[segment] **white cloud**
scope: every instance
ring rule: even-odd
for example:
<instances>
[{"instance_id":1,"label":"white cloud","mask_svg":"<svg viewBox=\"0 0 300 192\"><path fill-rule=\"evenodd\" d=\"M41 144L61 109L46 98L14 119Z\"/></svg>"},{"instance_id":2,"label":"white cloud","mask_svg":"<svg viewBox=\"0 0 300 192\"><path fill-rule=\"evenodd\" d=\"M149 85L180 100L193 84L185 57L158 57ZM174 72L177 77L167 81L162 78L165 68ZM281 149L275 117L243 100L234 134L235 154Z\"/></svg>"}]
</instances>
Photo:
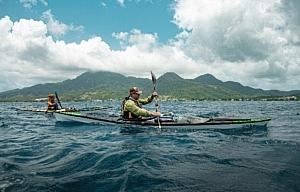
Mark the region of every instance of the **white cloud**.
<instances>
[{"instance_id":1,"label":"white cloud","mask_svg":"<svg viewBox=\"0 0 300 192\"><path fill-rule=\"evenodd\" d=\"M108 5L104 2L100 2L101 6L106 7Z\"/></svg>"},{"instance_id":2,"label":"white cloud","mask_svg":"<svg viewBox=\"0 0 300 192\"><path fill-rule=\"evenodd\" d=\"M15 22L11 21L9 17L5 17L0 20L1 31L0 36L1 45L0 46L0 57L5 59L0 60L0 69L4 75L0 82L0 90L23 87L39 83L58 81L68 78L72 78L85 71L90 71L105 70L122 73L126 75L143 76L148 76L151 69L159 75L167 71L173 71L185 75L196 73L199 67L195 62L185 56L183 52L175 47L157 44L157 34L144 34L140 31L135 29L128 33L123 33L115 34L124 44L123 50L116 51L111 49L110 46L99 37L96 37L76 43L67 43L63 41L55 41L48 33L46 24L40 21L21 19ZM186 70L182 71L183 62ZM10 80L14 83L7 84Z\"/></svg>"},{"instance_id":3,"label":"white cloud","mask_svg":"<svg viewBox=\"0 0 300 192\"><path fill-rule=\"evenodd\" d=\"M278 89L282 90L299 89L300 75L300 39L299 28L300 22L295 18L299 18L299 14L294 12L299 9L292 9L293 5L287 4L283 1L253 0L215 0L207 1L177 0L174 5L174 22L183 30L166 44L160 44L158 34L146 34L137 29L125 32L114 33L113 35L121 44L122 50L114 50L100 37L95 37L76 43L71 43L55 40L54 36L62 35L69 31L68 26L56 20L50 11L46 12L42 21L23 19L14 22L8 17L0 18L0 69L3 75L0 81L0 91L32 85L39 83L59 81L74 77L85 71L107 70L128 75L149 77L149 71L153 70L157 76L170 71L175 72L186 78L192 78L205 73L210 73L223 80L233 80L251 86L267 89ZM58 27L49 27L50 22Z\"/></svg>"},{"instance_id":4,"label":"white cloud","mask_svg":"<svg viewBox=\"0 0 300 192\"><path fill-rule=\"evenodd\" d=\"M43 13L42 18L46 23L47 25L48 32L56 37L59 37L65 35L66 32L71 31L83 31L83 26L79 26L67 25L55 19L54 15L51 12L51 10L48 10Z\"/></svg>"},{"instance_id":5,"label":"white cloud","mask_svg":"<svg viewBox=\"0 0 300 192\"><path fill-rule=\"evenodd\" d=\"M117 3L120 5L118 6L125 7L126 1L128 2L132 2L139 3L142 1L140 0L117 0ZM143 0L143 2L152 3L153 3L153 0Z\"/></svg>"},{"instance_id":6,"label":"white cloud","mask_svg":"<svg viewBox=\"0 0 300 192\"><path fill-rule=\"evenodd\" d=\"M177 0L174 6L175 13L174 18L174 23L187 32L184 37L175 42L188 56L199 63L206 65L207 70L221 78L239 81L245 84L263 88L275 88L284 89L299 88L295 82L295 78L300 83L300 73L295 73L291 71L300 71L300 42L299 24L295 18L299 18L299 9L290 9L295 6L295 2L290 1L288 5L284 4L288 1L276 0L272 1L266 0L225 0L221 1L217 0L200 0L196 1L192 0Z\"/></svg>"},{"instance_id":7,"label":"white cloud","mask_svg":"<svg viewBox=\"0 0 300 192\"><path fill-rule=\"evenodd\" d=\"M123 7L124 6L125 6L124 2L125 4L125 0L117 0L118 4Z\"/></svg>"},{"instance_id":8,"label":"white cloud","mask_svg":"<svg viewBox=\"0 0 300 192\"><path fill-rule=\"evenodd\" d=\"M46 0L19 0L20 2L23 6L24 7L30 9L38 4L38 2L42 3L43 5L47 6L48 4Z\"/></svg>"},{"instance_id":9,"label":"white cloud","mask_svg":"<svg viewBox=\"0 0 300 192\"><path fill-rule=\"evenodd\" d=\"M113 33L113 37L114 37L119 40L122 48L125 48L129 46L136 46L141 50L148 49L152 47L154 47L158 40L158 35L156 34L143 34L140 30L136 29L132 29L130 33L124 32L117 33Z\"/></svg>"}]
</instances>

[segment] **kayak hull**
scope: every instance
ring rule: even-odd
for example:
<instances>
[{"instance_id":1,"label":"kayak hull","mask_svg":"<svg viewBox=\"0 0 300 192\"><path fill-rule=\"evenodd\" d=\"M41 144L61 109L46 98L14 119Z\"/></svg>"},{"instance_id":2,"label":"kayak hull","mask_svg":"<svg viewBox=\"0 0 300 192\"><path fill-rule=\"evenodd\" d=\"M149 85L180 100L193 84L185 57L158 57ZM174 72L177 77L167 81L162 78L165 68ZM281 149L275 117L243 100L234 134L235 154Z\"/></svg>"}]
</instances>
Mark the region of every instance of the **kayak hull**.
<instances>
[{"instance_id":1,"label":"kayak hull","mask_svg":"<svg viewBox=\"0 0 300 192\"><path fill-rule=\"evenodd\" d=\"M80 113L72 112L67 113L59 112L54 112L55 119L60 122L77 122L91 124L97 124L102 122L96 119L91 118L87 118L87 116L77 115Z\"/></svg>"},{"instance_id":2,"label":"kayak hull","mask_svg":"<svg viewBox=\"0 0 300 192\"><path fill-rule=\"evenodd\" d=\"M113 117L109 116L107 117L89 116L82 114L78 112L54 112L54 115L57 121L62 122L76 122L92 124L108 125L117 124L122 125L126 127L158 127L160 123L162 128L172 128L195 129L227 129L239 127L266 127L268 122L272 119L253 119L231 118L191 118L193 119L187 118L177 119L173 121L159 121L159 124L157 119L153 119L141 121L132 121L124 120L119 117Z\"/></svg>"}]
</instances>

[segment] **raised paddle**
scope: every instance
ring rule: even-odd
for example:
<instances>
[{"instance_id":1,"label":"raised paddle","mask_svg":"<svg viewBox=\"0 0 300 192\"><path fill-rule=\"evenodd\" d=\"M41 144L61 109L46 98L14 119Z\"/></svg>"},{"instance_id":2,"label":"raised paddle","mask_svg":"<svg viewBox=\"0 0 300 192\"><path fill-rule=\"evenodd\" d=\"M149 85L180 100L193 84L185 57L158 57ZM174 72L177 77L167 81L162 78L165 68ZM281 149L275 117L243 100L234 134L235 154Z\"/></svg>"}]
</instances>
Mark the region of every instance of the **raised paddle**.
<instances>
[{"instance_id":1,"label":"raised paddle","mask_svg":"<svg viewBox=\"0 0 300 192\"><path fill-rule=\"evenodd\" d=\"M156 77L152 71L151 70L151 75L153 86L153 92L156 91L156 81L157 81ZM156 97L154 98L155 100L156 112L158 112L159 107ZM157 117L158 122L158 126L161 130L161 126L159 117Z\"/></svg>"},{"instance_id":2,"label":"raised paddle","mask_svg":"<svg viewBox=\"0 0 300 192\"><path fill-rule=\"evenodd\" d=\"M61 108L62 110L63 108L61 104L60 100L56 91L55 90L55 95L59 104Z\"/></svg>"}]
</instances>

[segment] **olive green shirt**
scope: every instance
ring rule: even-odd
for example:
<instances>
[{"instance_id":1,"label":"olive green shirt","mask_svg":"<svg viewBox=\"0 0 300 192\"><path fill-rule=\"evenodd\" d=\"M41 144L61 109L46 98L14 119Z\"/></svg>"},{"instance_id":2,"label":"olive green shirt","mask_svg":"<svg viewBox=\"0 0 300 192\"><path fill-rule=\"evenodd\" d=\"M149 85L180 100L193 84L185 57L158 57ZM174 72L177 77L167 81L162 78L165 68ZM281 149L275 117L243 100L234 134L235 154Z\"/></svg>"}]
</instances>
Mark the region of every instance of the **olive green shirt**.
<instances>
[{"instance_id":1,"label":"olive green shirt","mask_svg":"<svg viewBox=\"0 0 300 192\"><path fill-rule=\"evenodd\" d=\"M150 103L153 101L153 97L149 96L148 98L136 100L132 100L130 99L125 102L124 107L124 111L128 111L132 113L136 116L141 117L147 117L151 116L151 112L147 110L140 107L138 106L141 106L142 103L144 105Z\"/></svg>"}]
</instances>

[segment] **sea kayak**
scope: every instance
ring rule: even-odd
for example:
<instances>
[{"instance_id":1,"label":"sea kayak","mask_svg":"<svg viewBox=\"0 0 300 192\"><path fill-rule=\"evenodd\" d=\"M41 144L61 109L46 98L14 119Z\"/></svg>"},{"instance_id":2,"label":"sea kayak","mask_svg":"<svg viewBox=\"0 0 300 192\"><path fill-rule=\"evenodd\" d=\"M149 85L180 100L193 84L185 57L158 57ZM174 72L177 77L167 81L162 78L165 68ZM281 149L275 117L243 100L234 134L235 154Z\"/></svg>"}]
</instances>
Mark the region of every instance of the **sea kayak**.
<instances>
[{"instance_id":1,"label":"sea kayak","mask_svg":"<svg viewBox=\"0 0 300 192\"><path fill-rule=\"evenodd\" d=\"M128 126L151 127L159 127L159 123L161 128L174 128L197 129L201 128L210 129L223 129L239 127L246 127L261 126L266 127L268 122L272 119L266 118L263 119L259 118L224 118L209 118L187 117L179 118L169 117L163 116L159 118L151 118L139 120L126 120L120 117L121 116L88 115L78 112L54 112L54 116L58 122L76 122L92 124L102 124L100 125L115 124Z\"/></svg>"},{"instance_id":2,"label":"sea kayak","mask_svg":"<svg viewBox=\"0 0 300 192\"><path fill-rule=\"evenodd\" d=\"M18 109L16 110L21 111L34 112L39 113L46 113L61 112L74 112L78 110L71 108L65 108L63 109L54 110L40 109Z\"/></svg>"},{"instance_id":3,"label":"sea kayak","mask_svg":"<svg viewBox=\"0 0 300 192\"><path fill-rule=\"evenodd\" d=\"M55 110L39 109L28 109L14 108L18 111L34 112L39 113L45 113L62 112L77 112L81 111L79 112L88 111L94 111L103 110L111 108L112 107L93 107L89 108L82 108L78 109L74 108L66 108Z\"/></svg>"}]
</instances>

